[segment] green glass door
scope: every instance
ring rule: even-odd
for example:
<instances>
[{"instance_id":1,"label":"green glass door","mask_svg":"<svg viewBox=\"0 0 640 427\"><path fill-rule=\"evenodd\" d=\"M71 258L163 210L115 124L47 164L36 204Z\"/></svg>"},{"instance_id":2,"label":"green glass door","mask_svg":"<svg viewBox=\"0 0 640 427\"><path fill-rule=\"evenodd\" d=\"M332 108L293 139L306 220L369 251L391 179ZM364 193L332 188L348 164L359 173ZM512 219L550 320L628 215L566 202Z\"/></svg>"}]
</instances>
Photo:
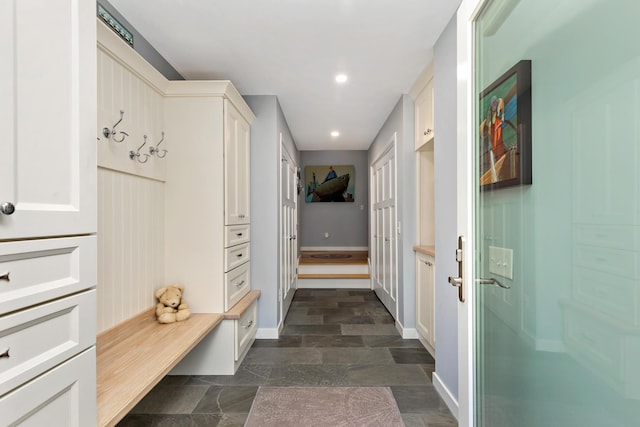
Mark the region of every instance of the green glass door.
<instances>
[{"instance_id":1,"label":"green glass door","mask_svg":"<svg viewBox=\"0 0 640 427\"><path fill-rule=\"evenodd\" d=\"M640 426L640 1L634 0L487 0L475 24L475 237L475 414L477 426Z\"/></svg>"}]
</instances>

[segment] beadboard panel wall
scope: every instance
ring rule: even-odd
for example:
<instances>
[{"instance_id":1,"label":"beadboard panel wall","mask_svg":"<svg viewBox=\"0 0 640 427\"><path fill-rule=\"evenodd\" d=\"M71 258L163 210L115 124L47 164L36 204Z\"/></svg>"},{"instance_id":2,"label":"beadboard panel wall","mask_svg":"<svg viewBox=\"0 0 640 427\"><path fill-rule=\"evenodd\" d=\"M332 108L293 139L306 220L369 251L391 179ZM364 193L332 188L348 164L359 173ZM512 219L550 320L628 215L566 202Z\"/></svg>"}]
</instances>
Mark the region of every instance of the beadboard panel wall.
<instances>
[{"instance_id":1,"label":"beadboard panel wall","mask_svg":"<svg viewBox=\"0 0 640 427\"><path fill-rule=\"evenodd\" d=\"M156 156L149 156L149 148L156 145L161 141L164 128L163 95L149 80L122 63L108 52L99 48L97 54L98 118L98 165L102 167L125 172L136 175L164 181L167 158L162 159ZM105 127L111 129L120 118L120 110L124 111L123 120L117 125L115 137L106 138L102 132ZM144 135L147 135L147 143L141 148L139 160L130 158L129 153L132 149L135 153L144 142ZM169 150L173 136L167 134L159 148ZM125 136L119 132L125 132L129 135L121 143L115 142Z\"/></svg>"},{"instance_id":2,"label":"beadboard panel wall","mask_svg":"<svg viewBox=\"0 0 640 427\"><path fill-rule=\"evenodd\" d=\"M155 290L164 285L164 186L162 182L102 168L98 168L98 333L103 331L155 305L156 301L154 295Z\"/></svg>"}]
</instances>

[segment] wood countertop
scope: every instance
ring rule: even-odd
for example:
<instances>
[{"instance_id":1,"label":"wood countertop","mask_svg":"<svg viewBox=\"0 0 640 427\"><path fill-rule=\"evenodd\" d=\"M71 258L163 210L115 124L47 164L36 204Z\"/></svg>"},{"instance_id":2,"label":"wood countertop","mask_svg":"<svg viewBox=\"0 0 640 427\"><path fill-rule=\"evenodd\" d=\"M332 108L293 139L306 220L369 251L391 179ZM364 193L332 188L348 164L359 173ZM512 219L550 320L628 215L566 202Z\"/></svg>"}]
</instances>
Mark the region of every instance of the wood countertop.
<instances>
[{"instance_id":1,"label":"wood countertop","mask_svg":"<svg viewBox=\"0 0 640 427\"><path fill-rule=\"evenodd\" d=\"M416 252L435 257L435 246L431 245L415 245L417 246L413 246L413 250Z\"/></svg>"}]
</instances>

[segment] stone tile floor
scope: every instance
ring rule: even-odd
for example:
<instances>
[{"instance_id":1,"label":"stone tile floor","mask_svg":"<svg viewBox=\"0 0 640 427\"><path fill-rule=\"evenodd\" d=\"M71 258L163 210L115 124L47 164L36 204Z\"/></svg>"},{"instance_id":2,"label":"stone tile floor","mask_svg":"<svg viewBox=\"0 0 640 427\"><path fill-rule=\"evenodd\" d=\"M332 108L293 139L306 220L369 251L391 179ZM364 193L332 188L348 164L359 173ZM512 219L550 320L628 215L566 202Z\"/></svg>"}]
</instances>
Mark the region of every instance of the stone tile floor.
<instances>
[{"instance_id":1,"label":"stone tile floor","mask_svg":"<svg viewBox=\"0 0 640 427\"><path fill-rule=\"evenodd\" d=\"M446 427L457 426L456 421L431 384L431 375L435 368L435 361L417 340L404 340L399 336L391 316L371 290L327 290L303 289L296 291L281 338L277 340L256 340L236 374L232 376L167 376L119 423L119 427L145 426L243 426L259 385L282 386L390 386L407 427Z\"/></svg>"}]
</instances>

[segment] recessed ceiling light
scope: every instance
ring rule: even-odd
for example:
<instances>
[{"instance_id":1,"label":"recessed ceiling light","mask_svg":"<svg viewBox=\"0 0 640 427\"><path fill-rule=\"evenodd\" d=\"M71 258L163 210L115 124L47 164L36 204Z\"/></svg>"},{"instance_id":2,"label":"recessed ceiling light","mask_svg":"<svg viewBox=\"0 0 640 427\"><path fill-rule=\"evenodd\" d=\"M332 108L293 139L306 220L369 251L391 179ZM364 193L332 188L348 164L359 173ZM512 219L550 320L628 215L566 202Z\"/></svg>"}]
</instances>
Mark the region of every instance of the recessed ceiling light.
<instances>
[{"instance_id":1,"label":"recessed ceiling light","mask_svg":"<svg viewBox=\"0 0 640 427\"><path fill-rule=\"evenodd\" d=\"M332 138L333 136L334 138L339 136L341 134L337 131L332 131L331 134Z\"/></svg>"},{"instance_id":2,"label":"recessed ceiling light","mask_svg":"<svg viewBox=\"0 0 640 427\"><path fill-rule=\"evenodd\" d=\"M346 82L348 78L346 74L337 74L335 78L336 82L341 83L342 83Z\"/></svg>"}]
</instances>

